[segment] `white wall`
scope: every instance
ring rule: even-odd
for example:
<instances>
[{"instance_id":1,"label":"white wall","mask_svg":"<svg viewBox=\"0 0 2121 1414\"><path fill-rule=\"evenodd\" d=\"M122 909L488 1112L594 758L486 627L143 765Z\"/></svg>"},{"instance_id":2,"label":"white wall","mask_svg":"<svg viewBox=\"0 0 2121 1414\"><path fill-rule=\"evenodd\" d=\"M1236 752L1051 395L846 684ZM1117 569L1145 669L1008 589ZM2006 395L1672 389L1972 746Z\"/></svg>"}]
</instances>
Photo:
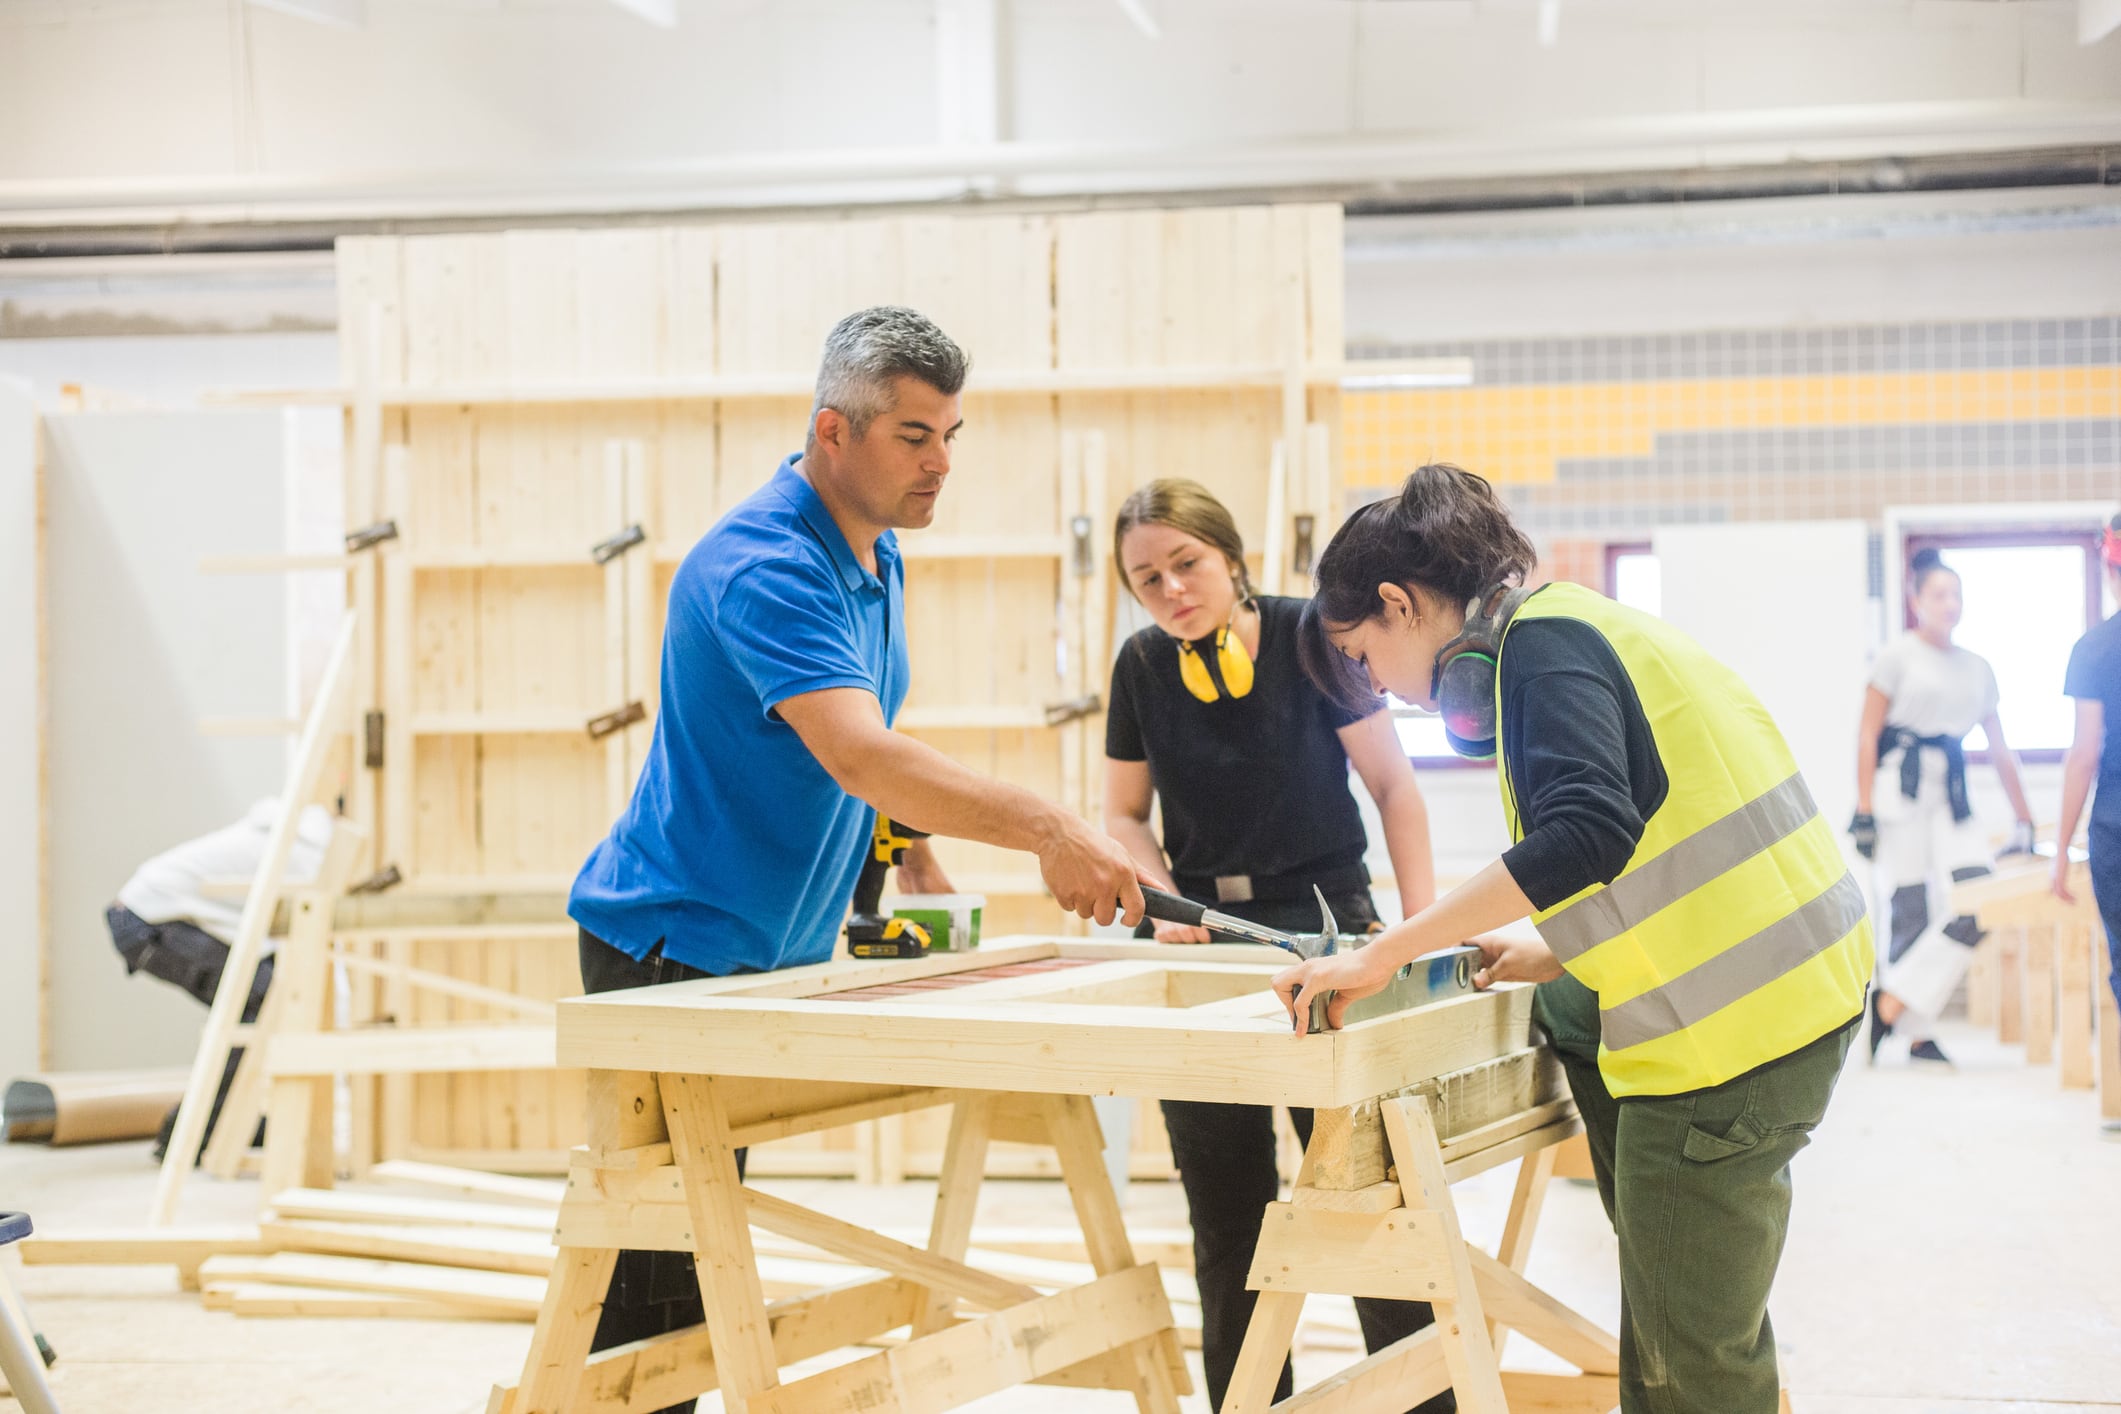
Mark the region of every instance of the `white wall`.
<instances>
[{"instance_id":1,"label":"white wall","mask_svg":"<svg viewBox=\"0 0 2121 1414\"><path fill-rule=\"evenodd\" d=\"M1351 219L1348 226L1347 331L1353 346L1549 336L1607 335L1842 324L2073 317L2121 311L2121 191L2107 189L1812 198L1630 208Z\"/></svg>"},{"instance_id":2,"label":"white wall","mask_svg":"<svg viewBox=\"0 0 2121 1414\"><path fill-rule=\"evenodd\" d=\"M343 30L221 0L21 0L0 14L0 208L62 210L115 200L174 210L209 195L229 214L287 207L524 210L794 199L825 200L875 186L879 173L774 171L790 154L917 151L937 144L942 91L969 87L939 59L936 0L680 0L677 28L657 30L603 0L500 5L368 0L366 28ZM1107 0L1000 0L1010 40L996 80L996 134L1036 148L1096 146L1167 152L1392 136L1413 141L1378 177L1649 166L2113 140L2121 82L2121 39L2077 46L2074 0L1974 3L1964 0L1612 0L1564 5L1557 44L1538 43L1535 1L1145 0L1162 37L1145 37ZM1356 169L1258 157L1238 170L1168 162L1150 184L1223 186L1344 179ZM1125 189L1133 159L1062 177L1024 176L1023 191ZM2100 118L2008 107L2025 102L2108 104ZM1889 121L1826 109L1927 104ZM966 181L907 181L900 194L949 195ZM728 159L763 159L751 173L709 172Z\"/></svg>"},{"instance_id":3,"label":"white wall","mask_svg":"<svg viewBox=\"0 0 2121 1414\"><path fill-rule=\"evenodd\" d=\"M143 975L128 978L104 928L103 911L134 867L150 854L235 819L251 802L281 789L286 744L278 738L207 738L198 729L204 715L272 716L284 711L286 594L275 578L201 576L201 555L269 551L285 543L284 422L276 411L60 415L48 421L52 862L52 1060L63 1070L182 1064L195 1048L204 1011L188 997Z\"/></svg>"},{"instance_id":4,"label":"white wall","mask_svg":"<svg viewBox=\"0 0 2121 1414\"><path fill-rule=\"evenodd\" d=\"M43 898L40 861L44 842L40 786L41 748L38 606L39 537L37 526L37 420L27 386L0 376L0 662L10 666L0 676L0 816L0 899L8 900L8 925L0 930L0 1082L36 1069Z\"/></svg>"},{"instance_id":5,"label":"white wall","mask_svg":"<svg viewBox=\"0 0 2121 1414\"><path fill-rule=\"evenodd\" d=\"M27 382L39 407L57 410L63 384L85 385L147 408L194 407L208 394L245 389L335 386L339 379L337 337L332 331L320 333L0 339L0 374Z\"/></svg>"}]
</instances>

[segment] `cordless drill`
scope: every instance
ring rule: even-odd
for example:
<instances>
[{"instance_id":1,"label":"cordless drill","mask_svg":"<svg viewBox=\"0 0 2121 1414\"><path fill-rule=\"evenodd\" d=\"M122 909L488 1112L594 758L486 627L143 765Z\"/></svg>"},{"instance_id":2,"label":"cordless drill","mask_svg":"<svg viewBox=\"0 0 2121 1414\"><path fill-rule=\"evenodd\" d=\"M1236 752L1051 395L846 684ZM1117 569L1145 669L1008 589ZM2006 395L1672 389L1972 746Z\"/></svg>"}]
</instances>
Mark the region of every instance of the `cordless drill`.
<instances>
[{"instance_id":1,"label":"cordless drill","mask_svg":"<svg viewBox=\"0 0 2121 1414\"><path fill-rule=\"evenodd\" d=\"M915 958L925 955L932 942L925 926L909 920L885 916L880 909L886 871L901 864L914 839L927 838L926 833L898 825L878 811L873 835L864 851L862 865L853 894L852 913L846 928L850 956L863 959Z\"/></svg>"}]
</instances>

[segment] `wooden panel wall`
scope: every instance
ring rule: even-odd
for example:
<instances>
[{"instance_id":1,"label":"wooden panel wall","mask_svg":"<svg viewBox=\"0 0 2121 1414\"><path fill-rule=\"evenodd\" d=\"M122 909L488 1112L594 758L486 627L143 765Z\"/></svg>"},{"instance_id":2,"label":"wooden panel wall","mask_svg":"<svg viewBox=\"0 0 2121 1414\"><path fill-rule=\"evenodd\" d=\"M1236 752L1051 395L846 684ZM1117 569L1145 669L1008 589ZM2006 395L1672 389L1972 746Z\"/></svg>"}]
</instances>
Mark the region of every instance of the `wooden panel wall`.
<instances>
[{"instance_id":1,"label":"wooden panel wall","mask_svg":"<svg viewBox=\"0 0 2121 1414\"><path fill-rule=\"evenodd\" d=\"M1118 499L1151 476L1191 475L1226 497L1257 551L1268 539L1270 513L1330 506L1332 426L1341 348L1340 209L1312 206L1068 215L905 218L353 239L339 243L343 369L349 389L348 525L394 521L398 530L353 570L362 710L381 713L380 763L358 773L352 808L372 828L365 870L396 868L403 888L455 893L562 888L623 805L652 733L663 607L674 565L705 530L801 446L823 335L844 314L873 303L908 303L934 318L972 354L965 426L935 527L906 537L913 687L903 725L970 766L1097 814L1103 717L1045 726L1045 706L1104 690L1114 592L1106 547ZM541 1073L395 1079L379 1087L377 1133L384 1154L515 1150L546 1155L574 1141L573 1084ZM577 991L572 938L556 930L403 944L414 965L542 998ZM1027 857L949 840L938 848L959 889L989 893L988 934L1065 929ZM412 1021L508 1020L456 999L403 999ZM584 729L590 719L638 701L646 719L598 739ZM632 524L646 544L599 566L589 547ZM1089 517L1089 575L1070 553L1069 517ZM1270 484L1277 442L1287 463L1286 484Z\"/></svg>"}]
</instances>

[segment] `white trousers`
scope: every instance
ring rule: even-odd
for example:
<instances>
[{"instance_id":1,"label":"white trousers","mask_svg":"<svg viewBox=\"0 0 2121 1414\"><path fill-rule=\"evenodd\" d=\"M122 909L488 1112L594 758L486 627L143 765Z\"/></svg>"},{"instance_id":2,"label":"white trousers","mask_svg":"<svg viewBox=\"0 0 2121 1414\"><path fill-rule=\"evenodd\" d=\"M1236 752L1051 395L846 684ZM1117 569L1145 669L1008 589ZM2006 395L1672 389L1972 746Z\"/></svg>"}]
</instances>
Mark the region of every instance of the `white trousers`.
<instances>
[{"instance_id":1,"label":"white trousers","mask_svg":"<svg viewBox=\"0 0 2121 1414\"><path fill-rule=\"evenodd\" d=\"M1907 1008L1894 1030L1912 1041L1925 1039L1966 973L1982 935L1971 915L1951 916L1948 901L1951 885L1992 873L1988 841L1975 818L1954 822L1946 792L1942 753L1925 751L1918 797L1909 801L1900 787L1901 751L1893 750L1880 759L1874 796L1874 813L1878 829L1876 868L1887 919L1879 934L1879 985Z\"/></svg>"}]
</instances>

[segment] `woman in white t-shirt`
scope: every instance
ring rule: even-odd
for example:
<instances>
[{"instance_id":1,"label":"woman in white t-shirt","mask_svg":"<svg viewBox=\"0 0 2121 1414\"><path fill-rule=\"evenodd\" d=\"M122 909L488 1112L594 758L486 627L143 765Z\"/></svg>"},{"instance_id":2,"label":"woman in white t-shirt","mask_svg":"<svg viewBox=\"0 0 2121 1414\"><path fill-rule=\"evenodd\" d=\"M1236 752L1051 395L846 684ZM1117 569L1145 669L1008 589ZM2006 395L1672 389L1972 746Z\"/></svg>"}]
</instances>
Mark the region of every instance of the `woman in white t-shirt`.
<instances>
[{"instance_id":1,"label":"woman in white t-shirt","mask_svg":"<svg viewBox=\"0 0 2121 1414\"><path fill-rule=\"evenodd\" d=\"M1889 1035L1906 1041L1909 1059L1949 1063L1932 1034L1933 1024L1963 977L1982 934L1971 916L1945 917L1950 885L1991 873L1988 845L1969 804L1962 741L1977 724L1983 727L2002 787L2018 819L2006 853L2031 851L2034 830L2015 755L2006 743L1998 714L1999 690L1989 662L1951 640L1963 612L1961 580L1934 549L1924 549L1913 560L1909 592L1918 625L1879 652L1866 693L1859 736L1856 813L1850 829L1860 852L1875 861L1890 898L1888 943L1878 951L1879 981L1871 996L1870 1055L1873 1063Z\"/></svg>"}]
</instances>

